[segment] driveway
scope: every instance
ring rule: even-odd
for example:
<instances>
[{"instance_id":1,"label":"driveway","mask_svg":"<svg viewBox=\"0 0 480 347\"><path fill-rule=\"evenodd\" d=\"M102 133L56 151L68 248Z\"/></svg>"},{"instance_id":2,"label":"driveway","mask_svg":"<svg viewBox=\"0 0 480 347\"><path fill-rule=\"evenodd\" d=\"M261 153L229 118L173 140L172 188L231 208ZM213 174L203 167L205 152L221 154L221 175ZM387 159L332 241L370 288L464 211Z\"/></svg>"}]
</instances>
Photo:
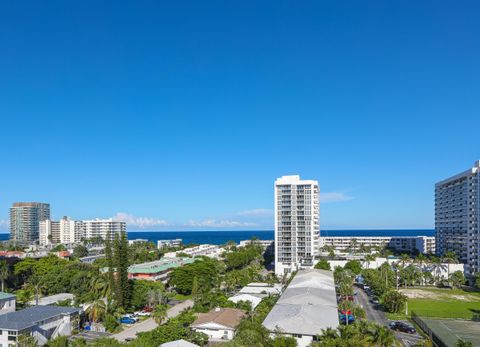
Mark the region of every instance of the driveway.
<instances>
[{"instance_id":1,"label":"driveway","mask_svg":"<svg viewBox=\"0 0 480 347\"><path fill-rule=\"evenodd\" d=\"M145 320L138 323L134 324L121 332L111 336L122 343L127 339L132 339L136 338L137 333L150 331L156 328L158 325L153 318L149 318ZM178 305L173 306L167 310L167 318L174 318L184 310L193 306L193 300L187 300L176 304Z\"/></svg>"}]
</instances>

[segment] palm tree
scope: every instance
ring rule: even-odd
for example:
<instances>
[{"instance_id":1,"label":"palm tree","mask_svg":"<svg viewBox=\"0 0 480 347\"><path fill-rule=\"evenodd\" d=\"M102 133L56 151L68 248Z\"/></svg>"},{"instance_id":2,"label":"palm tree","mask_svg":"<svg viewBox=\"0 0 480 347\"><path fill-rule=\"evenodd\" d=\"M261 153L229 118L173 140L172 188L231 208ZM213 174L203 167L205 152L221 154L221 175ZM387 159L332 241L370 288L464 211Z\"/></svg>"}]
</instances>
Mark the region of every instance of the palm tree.
<instances>
[{"instance_id":1,"label":"palm tree","mask_svg":"<svg viewBox=\"0 0 480 347\"><path fill-rule=\"evenodd\" d=\"M424 270L423 265L427 262L428 258L422 253L421 253L413 260L419 265L419 269L423 275ZM424 285L424 280L422 275L422 281L421 279L422 285Z\"/></svg>"},{"instance_id":2,"label":"palm tree","mask_svg":"<svg viewBox=\"0 0 480 347\"><path fill-rule=\"evenodd\" d=\"M458 259L455 253L456 252L448 251L450 252L446 252L442 258L442 261L447 263L447 278L449 285L450 283L450 264L453 263L458 263Z\"/></svg>"},{"instance_id":3,"label":"palm tree","mask_svg":"<svg viewBox=\"0 0 480 347\"><path fill-rule=\"evenodd\" d=\"M91 286L93 291L99 299L100 298L107 298L111 296L112 292L111 283L108 278L107 274L98 274L98 275L92 278L91 281Z\"/></svg>"},{"instance_id":4,"label":"palm tree","mask_svg":"<svg viewBox=\"0 0 480 347\"><path fill-rule=\"evenodd\" d=\"M376 328L372 335L372 342L373 342L375 346L382 347L388 347L397 345L397 341L395 337L395 334L388 328L384 326L381 326Z\"/></svg>"},{"instance_id":5,"label":"palm tree","mask_svg":"<svg viewBox=\"0 0 480 347\"><path fill-rule=\"evenodd\" d=\"M367 254L364 258L365 263L367 264L366 268L369 269L370 263L371 261L375 261L376 259L376 257L375 256L371 254Z\"/></svg>"},{"instance_id":6,"label":"palm tree","mask_svg":"<svg viewBox=\"0 0 480 347\"><path fill-rule=\"evenodd\" d=\"M153 316L157 324L161 324L163 321L167 316L167 305L163 304L160 304L156 306L154 312L153 311Z\"/></svg>"},{"instance_id":7,"label":"palm tree","mask_svg":"<svg viewBox=\"0 0 480 347\"><path fill-rule=\"evenodd\" d=\"M456 341L455 347L474 347L473 343L471 342L460 339Z\"/></svg>"},{"instance_id":8,"label":"palm tree","mask_svg":"<svg viewBox=\"0 0 480 347\"><path fill-rule=\"evenodd\" d=\"M432 269L435 274L435 282L438 286L438 284L440 280L440 275L443 269L444 270L445 269L445 265L443 264L441 259L437 257L432 257Z\"/></svg>"},{"instance_id":9,"label":"palm tree","mask_svg":"<svg viewBox=\"0 0 480 347\"><path fill-rule=\"evenodd\" d=\"M104 316L107 310L107 308L104 299L100 299L95 301L86 309L86 312L88 316L92 322L97 322L103 319Z\"/></svg>"},{"instance_id":10,"label":"palm tree","mask_svg":"<svg viewBox=\"0 0 480 347\"><path fill-rule=\"evenodd\" d=\"M8 265L6 262L7 261L2 260L1 262L0 260L0 275L1 287L1 291L4 292L4 290L5 280L9 278L10 272Z\"/></svg>"}]
</instances>

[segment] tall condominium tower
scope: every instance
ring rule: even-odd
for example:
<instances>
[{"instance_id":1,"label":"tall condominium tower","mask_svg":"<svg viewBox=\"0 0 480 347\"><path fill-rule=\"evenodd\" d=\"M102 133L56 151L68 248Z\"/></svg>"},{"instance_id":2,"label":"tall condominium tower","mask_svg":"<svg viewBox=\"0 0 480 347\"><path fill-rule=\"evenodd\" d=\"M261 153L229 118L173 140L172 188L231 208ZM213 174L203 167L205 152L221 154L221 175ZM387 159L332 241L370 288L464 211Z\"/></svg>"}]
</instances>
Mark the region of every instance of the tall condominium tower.
<instances>
[{"instance_id":1,"label":"tall condominium tower","mask_svg":"<svg viewBox=\"0 0 480 347\"><path fill-rule=\"evenodd\" d=\"M82 231L82 223L77 221L72 220L68 217L64 217L59 221L46 220L40 222L39 235L39 241L41 245L55 244L60 243L64 244L73 243L81 241Z\"/></svg>"},{"instance_id":2,"label":"tall condominium tower","mask_svg":"<svg viewBox=\"0 0 480 347\"><path fill-rule=\"evenodd\" d=\"M477 161L474 166L466 171L449 178L440 182L435 185L435 218L436 240L436 251L439 256L443 255L447 252L451 251L455 252L461 262L466 264L465 269L467 276L473 276L480 268L479 234L480 202L480 161Z\"/></svg>"},{"instance_id":3,"label":"tall condominium tower","mask_svg":"<svg viewBox=\"0 0 480 347\"><path fill-rule=\"evenodd\" d=\"M39 238L39 222L50 218L50 205L46 203L32 202L20 202L14 203L10 210L10 236L11 240L21 242L36 242Z\"/></svg>"},{"instance_id":4,"label":"tall condominium tower","mask_svg":"<svg viewBox=\"0 0 480 347\"><path fill-rule=\"evenodd\" d=\"M296 270L303 266L309 267L313 265L313 258L317 251L320 231L319 228L319 186L317 181L311 180L301 180L299 176L284 176L275 180L275 273L281 276Z\"/></svg>"}]
</instances>

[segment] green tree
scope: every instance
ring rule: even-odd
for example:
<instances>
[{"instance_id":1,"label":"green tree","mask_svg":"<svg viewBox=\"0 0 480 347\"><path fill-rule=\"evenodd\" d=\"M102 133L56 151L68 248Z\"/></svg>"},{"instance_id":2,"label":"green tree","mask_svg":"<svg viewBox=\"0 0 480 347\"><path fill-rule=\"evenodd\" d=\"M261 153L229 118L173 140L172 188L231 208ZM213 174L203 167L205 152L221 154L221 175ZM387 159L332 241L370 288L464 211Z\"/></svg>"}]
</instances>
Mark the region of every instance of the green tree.
<instances>
[{"instance_id":1,"label":"green tree","mask_svg":"<svg viewBox=\"0 0 480 347\"><path fill-rule=\"evenodd\" d=\"M329 262L325 259L321 259L315 266L315 269L327 270L331 271L331 267Z\"/></svg>"},{"instance_id":2,"label":"green tree","mask_svg":"<svg viewBox=\"0 0 480 347\"><path fill-rule=\"evenodd\" d=\"M89 318L91 322L98 322L104 319L107 309L107 307L103 299L99 299L101 300L97 300L90 304L90 305L86 310L87 315Z\"/></svg>"},{"instance_id":3,"label":"green tree","mask_svg":"<svg viewBox=\"0 0 480 347\"><path fill-rule=\"evenodd\" d=\"M399 313L404 308L407 301L407 297L403 294L398 291L394 290L390 290L384 294L382 298L382 301L384 306L388 312L393 313Z\"/></svg>"},{"instance_id":4,"label":"green tree","mask_svg":"<svg viewBox=\"0 0 480 347\"><path fill-rule=\"evenodd\" d=\"M163 304L157 304L153 312L153 316L157 324L161 324L167 317L167 305Z\"/></svg>"},{"instance_id":5,"label":"green tree","mask_svg":"<svg viewBox=\"0 0 480 347\"><path fill-rule=\"evenodd\" d=\"M357 260L350 260L345 264L344 269L347 269L351 271L356 275L360 274L362 270L362 268L361 263Z\"/></svg>"},{"instance_id":6,"label":"green tree","mask_svg":"<svg viewBox=\"0 0 480 347\"><path fill-rule=\"evenodd\" d=\"M75 247L73 250L73 256L77 258L82 258L88 256L88 251L87 247L81 244L80 244L76 246Z\"/></svg>"},{"instance_id":7,"label":"green tree","mask_svg":"<svg viewBox=\"0 0 480 347\"><path fill-rule=\"evenodd\" d=\"M452 284L453 287L460 288L465 282L465 280L464 275L462 271L455 271L454 273L450 274L450 278L449 279Z\"/></svg>"},{"instance_id":8,"label":"green tree","mask_svg":"<svg viewBox=\"0 0 480 347\"><path fill-rule=\"evenodd\" d=\"M465 340L460 339L456 341L455 347L474 347L473 343L469 341L465 341Z\"/></svg>"},{"instance_id":9,"label":"green tree","mask_svg":"<svg viewBox=\"0 0 480 347\"><path fill-rule=\"evenodd\" d=\"M447 263L447 279L449 282L450 278L450 264L454 264L458 263L458 257L457 257L455 252L451 251L447 252L443 255L442 260L445 263Z\"/></svg>"},{"instance_id":10,"label":"green tree","mask_svg":"<svg viewBox=\"0 0 480 347\"><path fill-rule=\"evenodd\" d=\"M47 347L67 347L69 346L68 341L68 337L66 336L58 336L57 338L50 340L47 343Z\"/></svg>"},{"instance_id":11,"label":"green tree","mask_svg":"<svg viewBox=\"0 0 480 347\"><path fill-rule=\"evenodd\" d=\"M5 260L1 260L0 263L0 275L1 287L1 291L4 292L5 290L5 281L8 279L10 274L10 270L8 265Z\"/></svg>"}]
</instances>

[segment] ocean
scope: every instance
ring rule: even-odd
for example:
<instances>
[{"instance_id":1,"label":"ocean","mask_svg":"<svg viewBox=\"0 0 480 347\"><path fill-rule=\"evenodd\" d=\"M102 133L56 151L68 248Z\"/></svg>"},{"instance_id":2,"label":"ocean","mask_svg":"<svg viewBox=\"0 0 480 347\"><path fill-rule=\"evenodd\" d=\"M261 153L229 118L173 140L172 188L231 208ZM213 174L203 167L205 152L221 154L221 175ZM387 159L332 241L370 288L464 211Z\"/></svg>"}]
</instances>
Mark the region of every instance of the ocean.
<instances>
[{"instance_id":1,"label":"ocean","mask_svg":"<svg viewBox=\"0 0 480 347\"><path fill-rule=\"evenodd\" d=\"M192 243L197 244L205 243L218 245L223 244L231 240L237 242L255 237L264 240L274 240L274 230L252 231L237 231L131 231L127 234L129 239L146 239L155 243L157 240L168 239L173 239L182 238L184 244L188 244ZM395 229L397 230L390 229L388 230L321 230L321 236L354 236L358 237L365 236L434 236L434 230L430 229L411 229L405 230ZM0 233L0 241L8 240L10 233Z\"/></svg>"}]
</instances>

